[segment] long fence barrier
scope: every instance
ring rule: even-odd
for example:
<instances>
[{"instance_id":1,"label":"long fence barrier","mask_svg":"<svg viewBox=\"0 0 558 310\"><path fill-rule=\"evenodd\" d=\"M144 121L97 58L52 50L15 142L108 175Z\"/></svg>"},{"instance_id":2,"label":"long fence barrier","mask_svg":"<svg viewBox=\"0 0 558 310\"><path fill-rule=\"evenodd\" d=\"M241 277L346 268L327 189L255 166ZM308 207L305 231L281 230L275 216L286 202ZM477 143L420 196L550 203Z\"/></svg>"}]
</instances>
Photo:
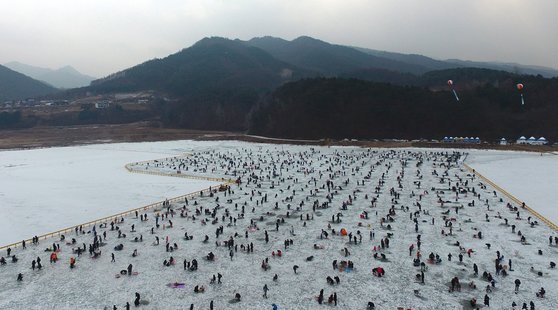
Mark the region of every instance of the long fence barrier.
<instances>
[{"instance_id":1,"label":"long fence barrier","mask_svg":"<svg viewBox=\"0 0 558 310\"><path fill-rule=\"evenodd\" d=\"M190 179L210 181L223 183L230 184L234 184L235 182L234 180L225 178L218 178L214 177L200 176L185 174L180 171L176 171L175 173L168 173L156 171L142 170L130 168L127 164L125 167L129 172L134 173L153 175L177 177Z\"/></svg>"},{"instance_id":2,"label":"long fence barrier","mask_svg":"<svg viewBox=\"0 0 558 310\"><path fill-rule=\"evenodd\" d=\"M527 205L522 201L517 198L480 173L468 165L464 163L463 166L475 175L504 195L509 199L515 203L520 207L523 207L555 231L558 231L558 225L557 225Z\"/></svg>"},{"instance_id":3,"label":"long fence barrier","mask_svg":"<svg viewBox=\"0 0 558 310\"><path fill-rule=\"evenodd\" d=\"M128 164L124 166L128 172L152 175L178 177L199 180L211 181L220 183L219 185L198 191L156 202L142 207L136 208L87 222L62 229L52 232L37 236L39 240L43 240L70 232L74 231L80 227L85 228L101 223L112 221L136 212L144 212L157 207L163 207L163 202L184 202L186 198L190 198L203 196L205 193L209 194L217 189L222 185L230 185L236 183L231 179L189 175L177 172L173 173L169 173L152 171L147 171L136 169L129 167L133 164ZM22 241L27 243L31 243L33 239L26 239L11 244L0 246L0 250L11 248L16 248L22 245ZM152 160L145 162L151 162Z\"/></svg>"}]
</instances>

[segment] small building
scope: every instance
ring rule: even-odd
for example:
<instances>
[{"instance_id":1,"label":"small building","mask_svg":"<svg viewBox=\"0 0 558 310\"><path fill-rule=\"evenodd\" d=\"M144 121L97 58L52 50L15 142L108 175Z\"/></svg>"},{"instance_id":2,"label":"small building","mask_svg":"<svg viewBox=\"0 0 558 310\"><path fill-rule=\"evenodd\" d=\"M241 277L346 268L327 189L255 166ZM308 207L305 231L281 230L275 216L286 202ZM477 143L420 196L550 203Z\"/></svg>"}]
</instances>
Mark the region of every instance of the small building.
<instances>
[{"instance_id":1,"label":"small building","mask_svg":"<svg viewBox=\"0 0 558 310\"><path fill-rule=\"evenodd\" d=\"M501 138L499 142L499 145L508 145L508 143L506 139L505 138Z\"/></svg>"},{"instance_id":2,"label":"small building","mask_svg":"<svg viewBox=\"0 0 558 310\"><path fill-rule=\"evenodd\" d=\"M544 145L548 143L548 141L543 137L541 137L538 139L533 136L527 139L523 136L521 136L517 141L516 143L519 144L538 145Z\"/></svg>"},{"instance_id":3,"label":"small building","mask_svg":"<svg viewBox=\"0 0 558 310\"><path fill-rule=\"evenodd\" d=\"M98 109L102 109L109 108L110 106L110 101L108 100L103 100L95 103L95 108Z\"/></svg>"},{"instance_id":4,"label":"small building","mask_svg":"<svg viewBox=\"0 0 558 310\"><path fill-rule=\"evenodd\" d=\"M548 141L543 137L540 137L538 140L537 138L536 145L544 145L548 144Z\"/></svg>"},{"instance_id":5,"label":"small building","mask_svg":"<svg viewBox=\"0 0 558 310\"><path fill-rule=\"evenodd\" d=\"M69 101L67 100L56 100L51 103L52 106L67 106L69 105Z\"/></svg>"},{"instance_id":6,"label":"small building","mask_svg":"<svg viewBox=\"0 0 558 310\"><path fill-rule=\"evenodd\" d=\"M445 136L442 140L443 143L480 143L481 141L479 137L454 137L450 136L450 137Z\"/></svg>"}]
</instances>

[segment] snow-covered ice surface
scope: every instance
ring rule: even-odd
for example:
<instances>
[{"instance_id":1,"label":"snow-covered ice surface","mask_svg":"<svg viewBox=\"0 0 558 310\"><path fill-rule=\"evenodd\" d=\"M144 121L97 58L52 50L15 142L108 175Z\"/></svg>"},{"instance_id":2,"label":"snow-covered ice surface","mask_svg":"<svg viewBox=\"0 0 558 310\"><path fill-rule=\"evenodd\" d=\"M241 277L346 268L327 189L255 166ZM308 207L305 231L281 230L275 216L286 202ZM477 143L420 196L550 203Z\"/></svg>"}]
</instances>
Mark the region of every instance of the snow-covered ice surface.
<instances>
[{"instance_id":1,"label":"snow-covered ice surface","mask_svg":"<svg viewBox=\"0 0 558 310\"><path fill-rule=\"evenodd\" d=\"M558 155L550 153L543 154L528 152L476 151L471 153L466 162L477 171L497 184L520 200L525 202L529 206L554 223L558 223Z\"/></svg>"},{"instance_id":2,"label":"snow-covered ice surface","mask_svg":"<svg viewBox=\"0 0 558 310\"><path fill-rule=\"evenodd\" d=\"M165 147L157 143L142 143L108 144L85 146L6 151L0 152L0 225L0 246L99 218L107 216L180 195L206 188L216 183L210 182L129 173L123 166L128 163L183 154L187 142L181 143L174 143L172 147Z\"/></svg>"},{"instance_id":3,"label":"snow-covered ice surface","mask_svg":"<svg viewBox=\"0 0 558 310\"><path fill-rule=\"evenodd\" d=\"M177 169L198 173L204 171L211 175L241 177L242 184L232 186L230 190L172 205L158 214L160 227L156 227L156 211L146 212L147 222L131 216L116 224L127 237L119 238L115 229L96 227L97 233L107 235L100 258L93 258L86 252L79 257L71 252L74 247L93 244L93 233L68 234L63 242L56 238L12 250L20 261L0 266L0 309L110 309L114 305L123 310L126 302L133 303L135 291L148 301L141 309L188 309L191 303L195 309L207 309L213 299L216 309L272 309L273 302L281 309L318 309L335 307L327 305L327 297L334 292L338 293L338 309L365 309L369 301L375 302L377 309L396 309L399 305L416 309L470 309L469 300L474 297L481 305L488 281L481 276L485 270L495 277L495 288L489 295L491 309L511 309L511 304L533 301L538 309L554 309L558 307L557 270L548 268L550 261L556 261L558 250L554 241L549 245L548 237L558 235L545 225L530 225L527 221L528 214L520 210L520 219L507 205L507 199L493 196L491 187L485 188L454 160L448 168L448 158L431 150L376 150L255 144L231 142L193 142L175 152L193 152L193 156L134 165L136 169L173 172ZM421 268L412 265L417 253L417 234L421 235L421 261L426 262L425 285L415 279ZM496 250L503 255L502 266L512 259L513 269L508 276L495 275ZM59 262L51 264L44 249L54 242L60 244ZM353 262L355 268L349 272L332 268L332 260ZM198 271L184 271L182 263L195 259L200 263ZM131 263L139 275L114 277ZM450 280L456 276L461 281L461 291L448 292ZM168 142L141 148L170 149L179 142ZM355 245L339 233L342 227L358 239ZM31 261L37 257L42 259L43 270L31 270ZM426 261L430 253L439 254L442 261L438 265ZM372 268L379 266L386 270L385 277L372 276ZM223 275L222 284L210 284L210 277L219 273ZM325 305L319 305L314 298L324 288ZM544 299L534 297L541 285L548 292ZM340 277L340 284L328 285L326 276ZM184 282L185 288L168 288L167 283ZM233 256L223 241L234 239ZM513 294L515 278L521 280L519 294ZM77 258L76 268L70 270L68 260L73 256ZM195 285L205 285L205 293L193 293ZM171 246L178 245L176 250L168 252L165 246L167 238ZM264 283L269 286L268 299L262 297ZM217 260L209 261L203 257L213 251ZM387 260L374 259L375 246L379 255L384 254ZM268 258L270 270L262 270L261 263ZM116 149L132 151L135 147L124 144ZM231 302L236 292L242 295L240 303ZM242 248L252 242L254 250L252 254ZM162 266L172 256L177 265ZM272 257L271 252L283 250L282 257ZM473 263L478 264L479 276L473 274ZM389 237L389 249L379 245ZM294 244L285 249L286 239L292 239ZM23 273L23 282L16 282L18 273ZM123 244L123 251L113 250L117 244ZM216 238L216 232L222 225L223 233ZM328 233L328 238L319 238L323 230ZM331 222L339 213L341 222ZM521 243L518 230L527 239ZM76 246L65 243L76 238ZM112 263L110 253L115 253L116 262ZM143 242L134 242L134 238L142 236ZM293 271L293 265L300 266L296 275ZM331 181L332 189L328 190L326 181ZM131 257L135 248L140 256ZM186 231L192 240L183 239ZM160 246L154 243L156 237L160 238ZM269 235L269 242L265 241L265 230ZM468 287L472 280L477 289ZM480 230L483 239L475 238ZM343 248L351 252L346 258ZM416 248L409 253L411 243Z\"/></svg>"}]
</instances>

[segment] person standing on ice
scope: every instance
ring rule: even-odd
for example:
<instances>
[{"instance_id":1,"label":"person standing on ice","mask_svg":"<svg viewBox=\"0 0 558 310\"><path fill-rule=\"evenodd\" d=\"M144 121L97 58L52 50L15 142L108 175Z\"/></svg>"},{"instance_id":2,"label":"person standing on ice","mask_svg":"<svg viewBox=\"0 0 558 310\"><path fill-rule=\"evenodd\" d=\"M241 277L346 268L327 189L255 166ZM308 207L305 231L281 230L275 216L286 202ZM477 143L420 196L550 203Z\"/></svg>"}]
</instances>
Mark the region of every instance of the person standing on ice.
<instances>
[{"instance_id":1,"label":"person standing on ice","mask_svg":"<svg viewBox=\"0 0 558 310\"><path fill-rule=\"evenodd\" d=\"M489 307L490 297L486 294L485 293L484 300L484 305L488 307Z\"/></svg>"},{"instance_id":2,"label":"person standing on ice","mask_svg":"<svg viewBox=\"0 0 558 310\"><path fill-rule=\"evenodd\" d=\"M517 279L514 281L515 285L515 294L517 294L518 293L521 282L519 279Z\"/></svg>"},{"instance_id":3,"label":"person standing on ice","mask_svg":"<svg viewBox=\"0 0 558 310\"><path fill-rule=\"evenodd\" d=\"M324 291L325 290L321 289L317 299L318 303L321 304L323 303L323 299Z\"/></svg>"},{"instance_id":4,"label":"person standing on ice","mask_svg":"<svg viewBox=\"0 0 558 310\"><path fill-rule=\"evenodd\" d=\"M133 268L132 264L129 264L127 268L128 275L131 276L132 274L132 268Z\"/></svg>"},{"instance_id":5,"label":"person standing on ice","mask_svg":"<svg viewBox=\"0 0 558 310\"><path fill-rule=\"evenodd\" d=\"M268 288L267 284L265 284L263 288L264 293L263 296L264 298L268 298L267 293L269 289Z\"/></svg>"},{"instance_id":6,"label":"person standing on ice","mask_svg":"<svg viewBox=\"0 0 558 310\"><path fill-rule=\"evenodd\" d=\"M135 294L134 306L135 305L137 308L140 304L140 295L137 291Z\"/></svg>"}]
</instances>

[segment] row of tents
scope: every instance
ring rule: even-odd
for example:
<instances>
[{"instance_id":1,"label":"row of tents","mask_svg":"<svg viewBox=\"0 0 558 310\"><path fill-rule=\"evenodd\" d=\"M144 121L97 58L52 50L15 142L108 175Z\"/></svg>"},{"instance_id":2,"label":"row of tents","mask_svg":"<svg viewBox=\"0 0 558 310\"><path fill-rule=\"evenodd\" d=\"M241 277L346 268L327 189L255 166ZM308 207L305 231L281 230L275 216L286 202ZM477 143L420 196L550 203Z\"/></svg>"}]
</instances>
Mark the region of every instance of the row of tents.
<instances>
[{"instance_id":1,"label":"row of tents","mask_svg":"<svg viewBox=\"0 0 558 310\"><path fill-rule=\"evenodd\" d=\"M481 143L481 141L479 137L444 137L442 141L442 142L451 143Z\"/></svg>"},{"instance_id":2,"label":"row of tents","mask_svg":"<svg viewBox=\"0 0 558 310\"><path fill-rule=\"evenodd\" d=\"M548 144L548 141L543 137L538 138L538 139L532 136L529 138L524 137L526 136L522 136L518 139L517 139L515 143L518 144L540 145L542 145ZM509 143L503 138L500 140L500 144L507 144Z\"/></svg>"},{"instance_id":3,"label":"row of tents","mask_svg":"<svg viewBox=\"0 0 558 310\"><path fill-rule=\"evenodd\" d=\"M544 137L536 138L532 136L529 138L524 137L526 136L522 136L516 140L515 143L518 144L540 145L544 145L548 144L548 140ZM444 137L441 142L448 143L481 143L480 137L453 137ZM499 144L504 145L510 144L512 140L507 140L504 138L499 139Z\"/></svg>"}]
</instances>

